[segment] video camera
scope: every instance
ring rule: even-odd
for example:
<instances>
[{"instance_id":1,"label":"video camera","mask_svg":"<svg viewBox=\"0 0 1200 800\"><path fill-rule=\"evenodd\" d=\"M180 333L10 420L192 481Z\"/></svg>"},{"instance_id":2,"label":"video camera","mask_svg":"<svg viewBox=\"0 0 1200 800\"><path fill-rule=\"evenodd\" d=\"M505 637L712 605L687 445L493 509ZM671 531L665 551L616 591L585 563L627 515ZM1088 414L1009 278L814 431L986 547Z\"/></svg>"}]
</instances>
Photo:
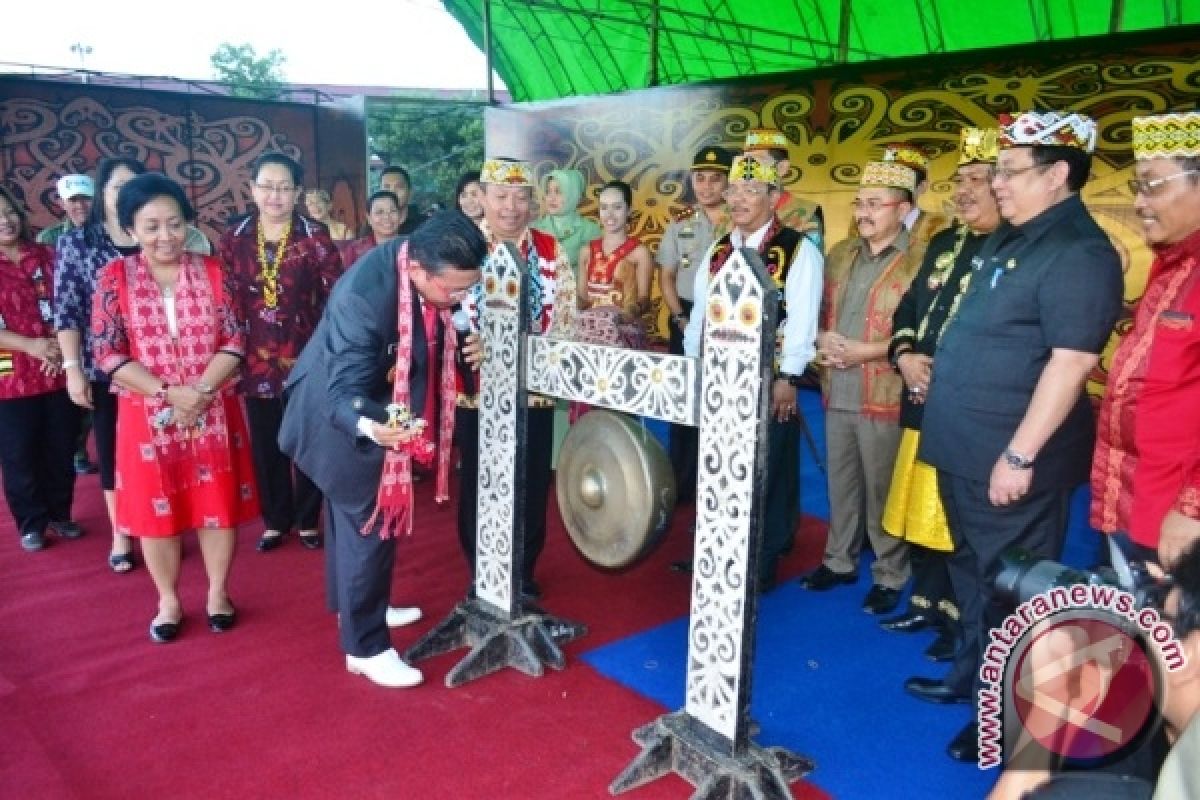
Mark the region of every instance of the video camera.
<instances>
[{"instance_id":1,"label":"video camera","mask_svg":"<svg viewBox=\"0 0 1200 800\"><path fill-rule=\"evenodd\" d=\"M1148 567L1148 563L1125 533L1117 533L1107 537L1111 565L1093 570L1079 570L1041 557L1019 548L1012 548L1001 555L1001 568L994 582L994 587L998 595L1010 600L1016 606L1052 589L1080 584L1113 586L1127 592L1134 597L1137 608L1152 607L1162 611L1168 591L1172 585L1169 579L1157 577Z\"/></svg>"}]
</instances>

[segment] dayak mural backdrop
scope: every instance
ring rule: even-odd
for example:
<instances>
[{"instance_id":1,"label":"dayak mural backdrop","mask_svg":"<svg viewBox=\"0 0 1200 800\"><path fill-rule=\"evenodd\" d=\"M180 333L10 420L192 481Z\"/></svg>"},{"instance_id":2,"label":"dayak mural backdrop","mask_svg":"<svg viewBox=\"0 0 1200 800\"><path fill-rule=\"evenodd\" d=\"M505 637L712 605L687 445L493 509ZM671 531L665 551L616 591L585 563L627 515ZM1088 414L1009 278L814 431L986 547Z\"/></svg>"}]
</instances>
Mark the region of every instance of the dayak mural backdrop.
<instances>
[{"instance_id":1,"label":"dayak mural backdrop","mask_svg":"<svg viewBox=\"0 0 1200 800\"><path fill-rule=\"evenodd\" d=\"M1126 299L1133 302L1142 292L1152 255L1142 242L1132 206L1130 119L1139 115L1196 109L1200 92L1200 60L1186 28L1169 41L1117 36L1073 42L1069 48L1010 48L967 57L928 57L870 66L641 91L488 110L485 120L488 156L510 156L533 161L539 177L555 167L580 168L591 184L582 211L595 216L595 189L612 178L628 181L634 189L633 232L654 250L668 223L687 207L687 169L696 150L711 143L739 149L748 128L769 127L783 130L792 142L792 171L784 179L788 190L820 202L825 212L827 246L847 236L852 225L850 205L865 161L879 157L885 145L902 141L919 145L931 154L930 189L919 201L923 209L952 211L950 195L961 127L993 127L998 113L1034 109L1079 111L1098 120L1099 135L1092 176L1083 193L1084 200L1121 253L1126 272ZM665 330L665 312L657 298L660 331Z\"/></svg>"},{"instance_id":2,"label":"dayak mural backdrop","mask_svg":"<svg viewBox=\"0 0 1200 800\"><path fill-rule=\"evenodd\" d=\"M305 167L305 186L325 188L333 196L333 215L358 230L364 218L360 199L366 196L367 175L365 114L362 99L308 104L256 101L219 96L40 80L0 78L0 175L26 205L35 229L47 228L62 216L54 184L61 175L71 173L94 174L99 161L109 155L131 156L183 184L198 214L198 226L215 242L228 218L252 209L250 166L263 151L278 150L293 156Z\"/></svg>"}]
</instances>

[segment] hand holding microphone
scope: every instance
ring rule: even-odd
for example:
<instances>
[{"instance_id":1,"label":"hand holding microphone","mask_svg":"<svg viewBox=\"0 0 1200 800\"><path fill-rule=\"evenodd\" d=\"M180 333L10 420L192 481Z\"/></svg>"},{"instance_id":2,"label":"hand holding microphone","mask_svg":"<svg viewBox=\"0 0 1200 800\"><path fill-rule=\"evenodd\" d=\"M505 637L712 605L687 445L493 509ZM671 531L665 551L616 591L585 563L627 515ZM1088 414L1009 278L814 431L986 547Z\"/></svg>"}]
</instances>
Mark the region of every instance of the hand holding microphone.
<instances>
[{"instance_id":1,"label":"hand holding microphone","mask_svg":"<svg viewBox=\"0 0 1200 800\"><path fill-rule=\"evenodd\" d=\"M472 329L468 313L460 307L456 307L451 317L452 323L458 336L458 345L456 358L465 393L469 395L475 394L477 390L477 380L476 375L483 361L483 347L481 338Z\"/></svg>"}]
</instances>

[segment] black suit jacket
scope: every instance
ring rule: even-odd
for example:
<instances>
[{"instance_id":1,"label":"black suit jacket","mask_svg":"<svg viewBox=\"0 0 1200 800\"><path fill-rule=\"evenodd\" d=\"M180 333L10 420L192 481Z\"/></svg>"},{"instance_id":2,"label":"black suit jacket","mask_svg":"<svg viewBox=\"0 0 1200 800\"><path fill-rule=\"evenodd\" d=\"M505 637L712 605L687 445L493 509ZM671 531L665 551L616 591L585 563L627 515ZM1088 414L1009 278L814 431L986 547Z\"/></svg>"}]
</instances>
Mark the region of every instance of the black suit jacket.
<instances>
[{"instance_id":1,"label":"black suit jacket","mask_svg":"<svg viewBox=\"0 0 1200 800\"><path fill-rule=\"evenodd\" d=\"M1036 386L1054 348L1100 354L1121 311L1123 281L1119 258L1105 233L1095 223L1076 194L1019 227L1004 223L986 240L972 264L971 284L963 297L956 318L947 326L934 356L933 375L924 411L919 458L940 470L967 479L985 483L1029 407ZM1091 404L1082 390L1071 410L1037 455L1033 478L1033 490L1072 488L1088 479L1095 427Z\"/></svg>"},{"instance_id":2,"label":"black suit jacket","mask_svg":"<svg viewBox=\"0 0 1200 800\"><path fill-rule=\"evenodd\" d=\"M372 250L337 281L316 331L298 359L284 386L286 408L279 435L279 446L334 504L363 509L375 501L385 450L358 433L357 425L360 415L380 419L379 413L392 399L393 386L389 379L398 347L411 348L410 408L416 415L423 411L428 374L426 339L419 297L413 289L413 320L411 341L399 342L397 328L397 288L396 255L402 240L395 240Z\"/></svg>"}]
</instances>

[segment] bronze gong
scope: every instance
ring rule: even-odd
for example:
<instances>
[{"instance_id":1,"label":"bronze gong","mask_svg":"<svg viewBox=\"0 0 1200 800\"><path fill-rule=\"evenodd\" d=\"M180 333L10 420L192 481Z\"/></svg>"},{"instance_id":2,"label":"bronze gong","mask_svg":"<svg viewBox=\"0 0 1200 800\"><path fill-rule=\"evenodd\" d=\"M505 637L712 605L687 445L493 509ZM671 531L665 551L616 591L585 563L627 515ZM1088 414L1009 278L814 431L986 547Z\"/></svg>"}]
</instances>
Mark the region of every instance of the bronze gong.
<instances>
[{"instance_id":1,"label":"bronze gong","mask_svg":"<svg viewBox=\"0 0 1200 800\"><path fill-rule=\"evenodd\" d=\"M560 449L556 480L557 499L568 535L584 558L598 567L617 568L628 566L652 550L661 538L675 503L676 490L673 472L668 456L657 439L636 420L624 414L594 408L583 415L570 429Z\"/></svg>"}]
</instances>

